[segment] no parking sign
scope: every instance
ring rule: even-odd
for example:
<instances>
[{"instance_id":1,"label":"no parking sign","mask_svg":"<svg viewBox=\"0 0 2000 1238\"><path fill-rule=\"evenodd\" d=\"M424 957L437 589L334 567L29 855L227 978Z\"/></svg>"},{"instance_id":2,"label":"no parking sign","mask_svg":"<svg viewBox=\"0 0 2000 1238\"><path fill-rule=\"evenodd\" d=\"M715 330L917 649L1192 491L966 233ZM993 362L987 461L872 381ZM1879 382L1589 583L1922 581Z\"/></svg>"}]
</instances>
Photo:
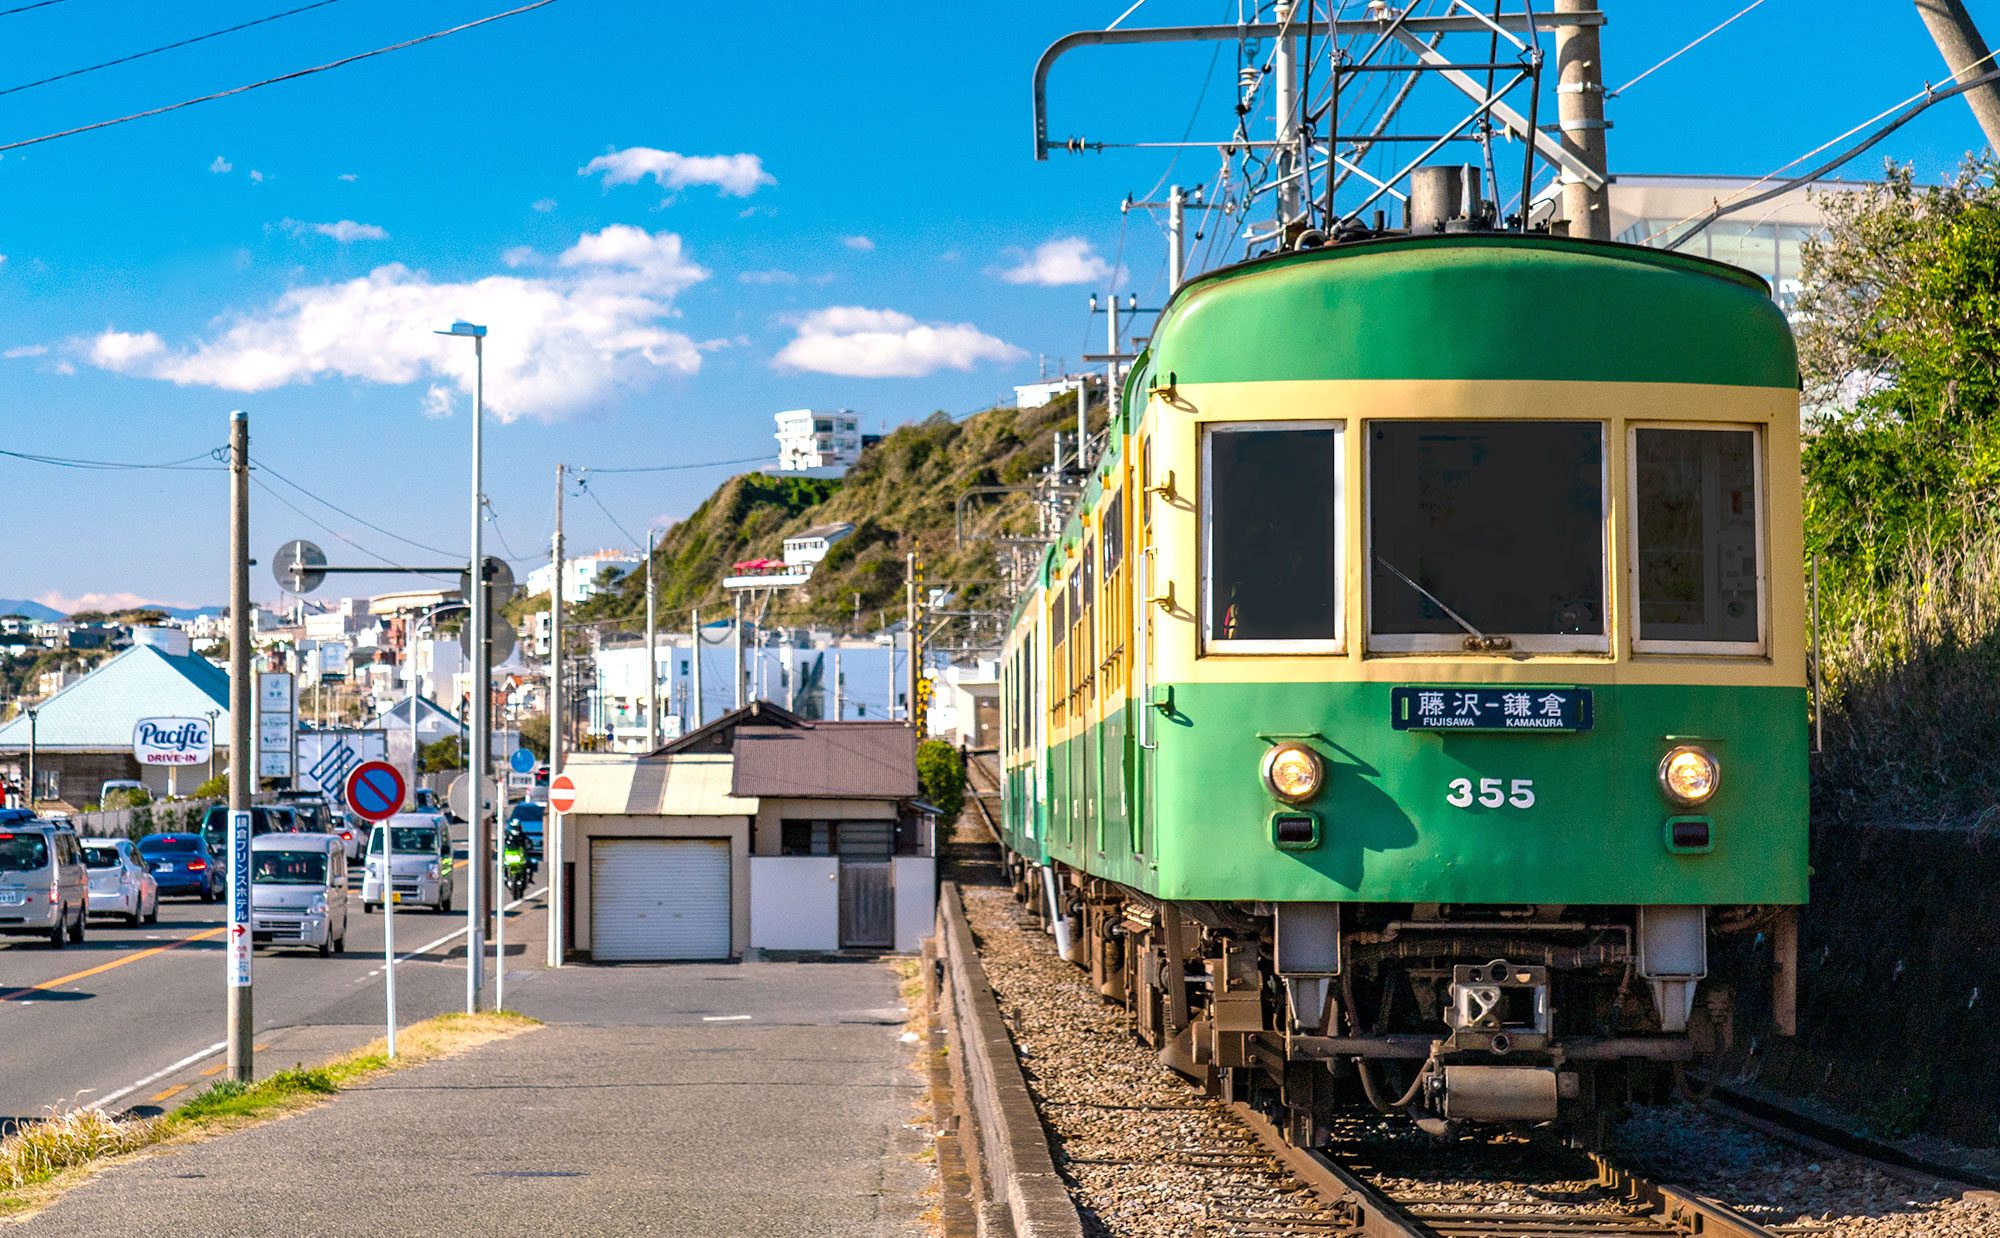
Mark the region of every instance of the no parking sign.
<instances>
[{"instance_id":1,"label":"no parking sign","mask_svg":"<svg viewBox=\"0 0 2000 1238\"><path fill-rule=\"evenodd\" d=\"M399 811L405 797L405 784L402 774L392 765L383 761L369 761L357 766L349 775L345 788L347 803L356 814L371 822L382 822Z\"/></svg>"}]
</instances>

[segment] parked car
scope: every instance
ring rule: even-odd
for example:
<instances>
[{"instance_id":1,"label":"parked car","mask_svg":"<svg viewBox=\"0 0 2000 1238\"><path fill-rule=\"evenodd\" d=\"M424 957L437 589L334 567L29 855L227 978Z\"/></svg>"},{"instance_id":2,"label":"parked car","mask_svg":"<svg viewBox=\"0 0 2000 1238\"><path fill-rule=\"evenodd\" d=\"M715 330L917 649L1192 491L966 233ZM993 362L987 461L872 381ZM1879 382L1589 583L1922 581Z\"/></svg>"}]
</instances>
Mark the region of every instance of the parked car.
<instances>
[{"instance_id":1,"label":"parked car","mask_svg":"<svg viewBox=\"0 0 2000 1238\"><path fill-rule=\"evenodd\" d=\"M448 823L440 812L398 813L371 830L362 893L363 913L372 913L388 897L399 905L416 902L443 914L451 911L455 888L454 860ZM394 844L392 883L385 888L383 871L385 837Z\"/></svg>"},{"instance_id":2,"label":"parked car","mask_svg":"<svg viewBox=\"0 0 2000 1238\"><path fill-rule=\"evenodd\" d=\"M143 836L136 847L151 868L159 895L193 895L210 904L219 901L226 890L226 872L211 851L202 835L191 833L160 833Z\"/></svg>"},{"instance_id":3,"label":"parked car","mask_svg":"<svg viewBox=\"0 0 2000 1238\"><path fill-rule=\"evenodd\" d=\"M133 926L158 921L159 885L147 862L133 843L126 839L91 838L81 840L88 881L87 909L90 914L117 914Z\"/></svg>"},{"instance_id":4,"label":"parked car","mask_svg":"<svg viewBox=\"0 0 2000 1238\"><path fill-rule=\"evenodd\" d=\"M543 859L544 848L545 806L539 803L524 802L513 805L508 814L508 825L519 824L529 843L529 859L532 865L539 866Z\"/></svg>"},{"instance_id":5,"label":"parked car","mask_svg":"<svg viewBox=\"0 0 2000 1238\"><path fill-rule=\"evenodd\" d=\"M270 833L251 840L252 941L257 944L314 946L322 957L345 950L349 896L344 846L337 837L322 832Z\"/></svg>"},{"instance_id":6,"label":"parked car","mask_svg":"<svg viewBox=\"0 0 2000 1238\"><path fill-rule=\"evenodd\" d=\"M200 830L212 858L219 859L225 854L228 844L228 807L219 804L210 806L204 814ZM289 809L275 806L253 806L250 810L252 817L252 838L273 832L296 832L297 819Z\"/></svg>"},{"instance_id":7,"label":"parked car","mask_svg":"<svg viewBox=\"0 0 2000 1238\"><path fill-rule=\"evenodd\" d=\"M84 941L88 904L88 881L82 851L74 831L65 823L28 821L0 831L0 934L44 936L53 949Z\"/></svg>"},{"instance_id":8,"label":"parked car","mask_svg":"<svg viewBox=\"0 0 2000 1238\"><path fill-rule=\"evenodd\" d=\"M146 789L142 781L125 779L112 779L102 783L98 802L101 806L110 807L108 802L113 795L122 791L142 791Z\"/></svg>"}]
</instances>

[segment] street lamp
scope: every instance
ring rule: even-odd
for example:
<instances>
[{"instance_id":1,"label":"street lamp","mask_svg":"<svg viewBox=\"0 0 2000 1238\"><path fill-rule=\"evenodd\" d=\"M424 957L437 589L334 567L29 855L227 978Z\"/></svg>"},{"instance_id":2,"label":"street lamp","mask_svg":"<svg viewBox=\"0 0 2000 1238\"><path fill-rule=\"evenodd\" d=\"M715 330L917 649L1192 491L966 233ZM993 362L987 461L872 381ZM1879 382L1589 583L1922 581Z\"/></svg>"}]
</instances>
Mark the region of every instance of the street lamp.
<instances>
[{"instance_id":1,"label":"street lamp","mask_svg":"<svg viewBox=\"0 0 2000 1238\"><path fill-rule=\"evenodd\" d=\"M472 339L475 361L472 437L471 538L469 569L472 672L470 727L472 731L469 767L468 926L467 1013L478 1013L484 980L484 943L481 880L484 862L484 779L491 762L487 699L490 655L484 637L489 625L484 577L483 528L483 344L487 327L460 321L435 334Z\"/></svg>"},{"instance_id":2,"label":"street lamp","mask_svg":"<svg viewBox=\"0 0 2000 1238\"><path fill-rule=\"evenodd\" d=\"M210 709L205 712L210 724L210 754L208 764L208 780L213 781L215 774L215 725L222 711L217 709Z\"/></svg>"}]
</instances>

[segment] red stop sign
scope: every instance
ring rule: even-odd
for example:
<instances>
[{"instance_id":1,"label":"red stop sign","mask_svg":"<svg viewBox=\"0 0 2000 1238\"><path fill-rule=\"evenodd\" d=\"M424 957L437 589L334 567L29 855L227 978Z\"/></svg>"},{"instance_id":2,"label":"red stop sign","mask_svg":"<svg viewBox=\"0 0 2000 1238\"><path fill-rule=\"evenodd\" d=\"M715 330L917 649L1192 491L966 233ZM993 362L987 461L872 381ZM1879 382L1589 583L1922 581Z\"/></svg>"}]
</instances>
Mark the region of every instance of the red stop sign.
<instances>
[{"instance_id":1,"label":"red stop sign","mask_svg":"<svg viewBox=\"0 0 2000 1238\"><path fill-rule=\"evenodd\" d=\"M574 807L576 800L576 787L569 775L557 775L550 783L548 795L548 802L551 808L560 813L567 813Z\"/></svg>"}]
</instances>

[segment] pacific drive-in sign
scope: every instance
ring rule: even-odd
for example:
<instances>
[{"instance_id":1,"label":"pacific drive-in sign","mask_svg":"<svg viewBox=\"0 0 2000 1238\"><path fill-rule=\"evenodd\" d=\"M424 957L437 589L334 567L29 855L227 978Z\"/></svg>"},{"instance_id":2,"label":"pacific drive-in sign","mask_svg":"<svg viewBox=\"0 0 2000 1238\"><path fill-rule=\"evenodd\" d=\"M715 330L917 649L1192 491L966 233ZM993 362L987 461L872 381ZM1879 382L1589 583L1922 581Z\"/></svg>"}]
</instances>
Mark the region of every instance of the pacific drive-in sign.
<instances>
[{"instance_id":1,"label":"pacific drive-in sign","mask_svg":"<svg viewBox=\"0 0 2000 1238\"><path fill-rule=\"evenodd\" d=\"M152 766L189 766L208 762L212 752L212 729L207 719L195 718L164 717L143 719L136 723L133 735L133 755L140 764Z\"/></svg>"}]
</instances>

